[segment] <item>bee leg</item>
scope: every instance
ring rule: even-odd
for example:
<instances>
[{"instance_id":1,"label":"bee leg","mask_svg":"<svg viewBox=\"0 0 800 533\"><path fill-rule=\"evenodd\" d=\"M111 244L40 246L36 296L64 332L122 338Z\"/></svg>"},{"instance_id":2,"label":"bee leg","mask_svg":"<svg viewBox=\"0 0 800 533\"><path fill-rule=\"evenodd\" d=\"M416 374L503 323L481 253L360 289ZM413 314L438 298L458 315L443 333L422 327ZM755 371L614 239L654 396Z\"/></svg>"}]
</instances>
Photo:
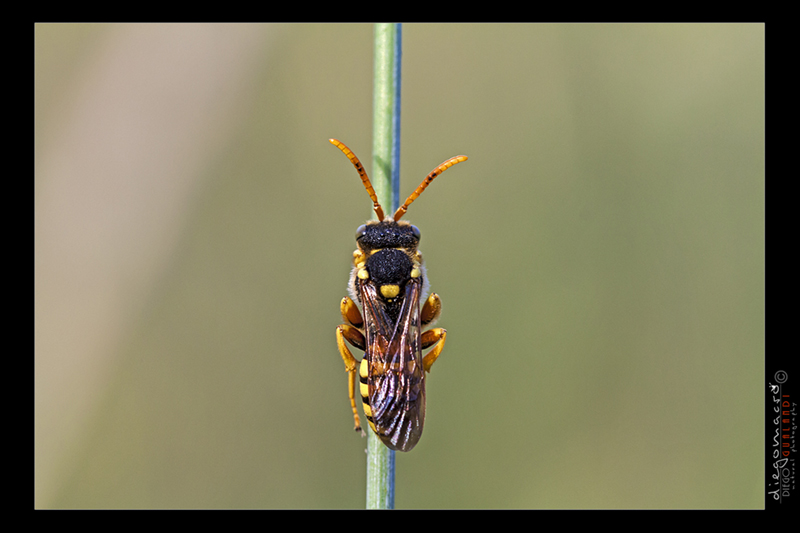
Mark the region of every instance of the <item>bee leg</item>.
<instances>
[{"instance_id":1,"label":"bee leg","mask_svg":"<svg viewBox=\"0 0 800 533\"><path fill-rule=\"evenodd\" d=\"M433 346L433 349L424 356L422 363L426 372L430 372L431 367L437 359L442 351L446 340L446 330L442 328L435 328L424 332L421 336L421 345L423 349Z\"/></svg>"},{"instance_id":2,"label":"bee leg","mask_svg":"<svg viewBox=\"0 0 800 533\"><path fill-rule=\"evenodd\" d=\"M354 339L361 337L361 345L365 342L360 332L352 326L348 325L341 325L336 328L336 335L338 348L348 374L348 392L355 423L354 429L363 435L355 400L355 392L358 364L355 358L346 345L345 338L352 343Z\"/></svg>"},{"instance_id":3,"label":"bee leg","mask_svg":"<svg viewBox=\"0 0 800 533\"><path fill-rule=\"evenodd\" d=\"M441 313L442 306L440 297L436 293L432 293L427 299L424 304L420 314L421 323L422 327L425 327L438 319Z\"/></svg>"},{"instance_id":4,"label":"bee leg","mask_svg":"<svg viewBox=\"0 0 800 533\"><path fill-rule=\"evenodd\" d=\"M363 327L363 318L357 306L348 296L342 299L340 307L342 316L346 323L359 329Z\"/></svg>"},{"instance_id":5,"label":"bee leg","mask_svg":"<svg viewBox=\"0 0 800 533\"><path fill-rule=\"evenodd\" d=\"M353 326L343 324L337 327L337 344L339 334L352 345L360 350L365 351L366 349L366 341L364 336L359 329ZM348 361L345 361L345 365L348 366ZM342 353L342 349L340 345L340 353ZM346 345L343 349L347 350Z\"/></svg>"},{"instance_id":6,"label":"bee leg","mask_svg":"<svg viewBox=\"0 0 800 533\"><path fill-rule=\"evenodd\" d=\"M358 414L356 407L355 399L356 377L356 371L348 372L348 393L355 422L354 426L354 430L359 433L362 437L366 435L365 434L361 426Z\"/></svg>"}]
</instances>

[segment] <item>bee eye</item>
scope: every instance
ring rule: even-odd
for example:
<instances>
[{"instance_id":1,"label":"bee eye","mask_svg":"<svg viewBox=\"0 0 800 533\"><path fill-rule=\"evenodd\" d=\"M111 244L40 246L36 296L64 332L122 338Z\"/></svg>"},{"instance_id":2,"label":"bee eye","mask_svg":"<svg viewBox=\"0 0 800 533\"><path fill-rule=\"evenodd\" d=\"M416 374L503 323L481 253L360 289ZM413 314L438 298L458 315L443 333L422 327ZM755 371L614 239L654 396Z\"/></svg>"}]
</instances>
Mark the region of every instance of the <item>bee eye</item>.
<instances>
[{"instance_id":1,"label":"bee eye","mask_svg":"<svg viewBox=\"0 0 800 533\"><path fill-rule=\"evenodd\" d=\"M364 236L366 232L366 225L362 225L357 228L355 236L356 240L357 240Z\"/></svg>"},{"instance_id":2,"label":"bee eye","mask_svg":"<svg viewBox=\"0 0 800 533\"><path fill-rule=\"evenodd\" d=\"M413 234L415 238L419 241L421 237L420 231L416 226L412 225L411 224L411 229Z\"/></svg>"}]
</instances>

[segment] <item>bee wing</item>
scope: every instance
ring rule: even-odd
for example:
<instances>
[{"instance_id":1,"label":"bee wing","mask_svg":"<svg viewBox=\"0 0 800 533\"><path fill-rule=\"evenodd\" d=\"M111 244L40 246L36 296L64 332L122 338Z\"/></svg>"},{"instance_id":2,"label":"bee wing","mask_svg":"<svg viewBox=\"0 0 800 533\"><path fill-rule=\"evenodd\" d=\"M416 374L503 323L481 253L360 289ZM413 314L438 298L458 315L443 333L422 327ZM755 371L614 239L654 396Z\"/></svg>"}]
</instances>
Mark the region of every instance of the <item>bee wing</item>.
<instances>
[{"instance_id":1,"label":"bee wing","mask_svg":"<svg viewBox=\"0 0 800 533\"><path fill-rule=\"evenodd\" d=\"M369 379L369 400L374 425L383 442L391 448L406 451L414 447L421 435L425 416L425 393L420 338L421 329L419 300L421 288L421 279L413 278L406 283L402 306L396 318L392 318L378 298L376 288L368 282L359 283L365 315L367 349L366 354L370 366Z\"/></svg>"}]
</instances>

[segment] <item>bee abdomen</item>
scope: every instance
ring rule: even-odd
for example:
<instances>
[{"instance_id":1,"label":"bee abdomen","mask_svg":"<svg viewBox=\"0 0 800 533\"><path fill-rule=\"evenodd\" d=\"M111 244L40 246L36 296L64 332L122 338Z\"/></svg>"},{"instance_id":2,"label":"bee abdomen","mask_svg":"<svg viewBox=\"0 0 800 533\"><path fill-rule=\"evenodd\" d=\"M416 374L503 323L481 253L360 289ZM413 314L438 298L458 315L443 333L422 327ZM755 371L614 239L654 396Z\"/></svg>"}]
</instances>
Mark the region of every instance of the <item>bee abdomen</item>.
<instances>
[{"instance_id":1,"label":"bee abdomen","mask_svg":"<svg viewBox=\"0 0 800 533\"><path fill-rule=\"evenodd\" d=\"M384 370L373 368L372 380L377 382L373 389L373 397L370 401L370 377L368 360L364 357L359 368L360 392L365 416L373 430L389 448L402 451L408 451L414 447L419 439L424 421L424 374L416 368L404 374L397 367Z\"/></svg>"},{"instance_id":2,"label":"bee abdomen","mask_svg":"<svg viewBox=\"0 0 800 533\"><path fill-rule=\"evenodd\" d=\"M359 380L360 384L359 389L362 401L364 413L372 429L377 433L377 430L375 425L371 408L369 402L369 386L368 382L369 378L369 368L367 359L364 357L361 362L359 372Z\"/></svg>"}]
</instances>

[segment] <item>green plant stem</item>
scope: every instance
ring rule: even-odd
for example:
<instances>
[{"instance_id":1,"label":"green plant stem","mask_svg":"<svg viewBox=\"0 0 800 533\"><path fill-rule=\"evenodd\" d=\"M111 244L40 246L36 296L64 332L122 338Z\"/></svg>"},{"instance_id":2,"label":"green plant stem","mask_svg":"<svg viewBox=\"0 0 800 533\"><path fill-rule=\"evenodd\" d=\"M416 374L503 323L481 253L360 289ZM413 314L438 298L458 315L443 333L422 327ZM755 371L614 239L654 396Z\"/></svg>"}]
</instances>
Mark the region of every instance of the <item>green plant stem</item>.
<instances>
[{"instance_id":1,"label":"green plant stem","mask_svg":"<svg viewBox=\"0 0 800 533\"><path fill-rule=\"evenodd\" d=\"M371 178L379 200L387 215L392 215L399 206L399 157L400 135L400 102L401 24L375 24L373 115L373 168Z\"/></svg>"},{"instance_id":2,"label":"green plant stem","mask_svg":"<svg viewBox=\"0 0 800 533\"><path fill-rule=\"evenodd\" d=\"M374 65L373 128L373 166L371 177L373 186L387 216L391 216L399 206L400 87L401 57L401 24L375 24ZM372 431L367 430L368 435L367 458L367 486L366 505L368 509L394 509L395 452L386 447Z\"/></svg>"}]
</instances>

